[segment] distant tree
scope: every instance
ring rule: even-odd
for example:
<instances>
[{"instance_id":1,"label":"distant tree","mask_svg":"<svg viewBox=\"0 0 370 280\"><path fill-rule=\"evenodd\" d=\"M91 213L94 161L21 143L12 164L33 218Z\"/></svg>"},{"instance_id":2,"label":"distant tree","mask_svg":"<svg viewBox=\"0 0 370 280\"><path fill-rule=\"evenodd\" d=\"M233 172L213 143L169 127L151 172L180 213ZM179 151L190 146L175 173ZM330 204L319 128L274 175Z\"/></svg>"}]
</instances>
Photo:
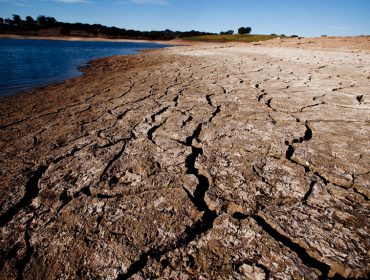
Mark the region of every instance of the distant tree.
<instances>
[{"instance_id":1,"label":"distant tree","mask_svg":"<svg viewBox=\"0 0 370 280\"><path fill-rule=\"evenodd\" d=\"M294 38L298 38L300 36L296 35L292 35L289 37Z\"/></svg>"},{"instance_id":2,"label":"distant tree","mask_svg":"<svg viewBox=\"0 0 370 280\"><path fill-rule=\"evenodd\" d=\"M246 30L245 27L240 27L238 30L238 34L241 35L242 35L246 34Z\"/></svg>"},{"instance_id":3,"label":"distant tree","mask_svg":"<svg viewBox=\"0 0 370 280\"><path fill-rule=\"evenodd\" d=\"M22 20L20 16L15 14L12 15L13 19L13 23L16 25L20 25L22 22Z\"/></svg>"},{"instance_id":4,"label":"distant tree","mask_svg":"<svg viewBox=\"0 0 370 280\"><path fill-rule=\"evenodd\" d=\"M34 20L31 16L27 16L26 19L27 26L28 25L33 25L34 24Z\"/></svg>"},{"instance_id":5,"label":"distant tree","mask_svg":"<svg viewBox=\"0 0 370 280\"><path fill-rule=\"evenodd\" d=\"M46 26L46 17L43 15L41 15L37 17L37 22L40 27L42 27Z\"/></svg>"},{"instance_id":6,"label":"distant tree","mask_svg":"<svg viewBox=\"0 0 370 280\"><path fill-rule=\"evenodd\" d=\"M63 26L61 30L60 29L60 34L63 35L69 35L71 34L71 30L69 26Z\"/></svg>"},{"instance_id":7,"label":"distant tree","mask_svg":"<svg viewBox=\"0 0 370 280\"><path fill-rule=\"evenodd\" d=\"M251 27L240 27L238 30L238 34L242 35L246 34L250 34L252 30Z\"/></svg>"},{"instance_id":8,"label":"distant tree","mask_svg":"<svg viewBox=\"0 0 370 280\"><path fill-rule=\"evenodd\" d=\"M47 27L51 27L55 25L57 22L55 18L53 17L46 17L46 25Z\"/></svg>"},{"instance_id":9,"label":"distant tree","mask_svg":"<svg viewBox=\"0 0 370 280\"><path fill-rule=\"evenodd\" d=\"M4 20L5 24L10 25L14 24L13 23L13 21L9 18L7 18Z\"/></svg>"},{"instance_id":10,"label":"distant tree","mask_svg":"<svg viewBox=\"0 0 370 280\"><path fill-rule=\"evenodd\" d=\"M220 32L221 35L233 35L234 33L234 31L233 30L230 30L226 31Z\"/></svg>"},{"instance_id":11,"label":"distant tree","mask_svg":"<svg viewBox=\"0 0 370 280\"><path fill-rule=\"evenodd\" d=\"M4 33L4 32L12 34L22 34L26 31L31 34L30 30L36 32L39 30L55 27L60 27L59 35L71 35L72 31L76 31L82 34L86 34L89 36L103 36L115 38L151 39L169 40L177 38L191 37L207 35L216 35L213 33L200 32L194 30L182 32L178 31L174 31L167 29L163 31L149 31L127 30L123 28L109 27L99 24L98 24L70 23L58 22L54 17L47 17L43 15L39 15L35 21L31 16L27 16L25 20L23 20L17 15L13 15L13 19L9 18L1 18L0 25L0 32ZM233 34L232 30L224 32L227 34ZM50 30L51 35L58 31L56 30Z\"/></svg>"}]
</instances>

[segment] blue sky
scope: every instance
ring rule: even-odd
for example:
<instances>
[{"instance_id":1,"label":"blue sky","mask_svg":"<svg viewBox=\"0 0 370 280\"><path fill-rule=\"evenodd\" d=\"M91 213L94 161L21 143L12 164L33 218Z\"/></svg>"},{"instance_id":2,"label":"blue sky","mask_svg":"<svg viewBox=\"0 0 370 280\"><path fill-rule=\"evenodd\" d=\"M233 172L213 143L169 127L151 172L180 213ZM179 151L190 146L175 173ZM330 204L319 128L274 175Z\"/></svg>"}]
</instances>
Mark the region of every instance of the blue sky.
<instances>
[{"instance_id":1,"label":"blue sky","mask_svg":"<svg viewBox=\"0 0 370 280\"><path fill-rule=\"evenodd\" d=\"M307 36L333 35L337 36L350 35L370 35L370 0L104 0L0 0L0 17L5 18L17 13L23 17L30 15L36 18L40 14L55 17L58 21L92 23L99 23L110 26L115 26L129 29L146 30L162 30L167 29L183 31L194 29L201 31L218 32L232 29L236 30L240 26L252 26L252 33L259 34L268 34L275 33L279 34Z\"/></svg>"}]
</instances>

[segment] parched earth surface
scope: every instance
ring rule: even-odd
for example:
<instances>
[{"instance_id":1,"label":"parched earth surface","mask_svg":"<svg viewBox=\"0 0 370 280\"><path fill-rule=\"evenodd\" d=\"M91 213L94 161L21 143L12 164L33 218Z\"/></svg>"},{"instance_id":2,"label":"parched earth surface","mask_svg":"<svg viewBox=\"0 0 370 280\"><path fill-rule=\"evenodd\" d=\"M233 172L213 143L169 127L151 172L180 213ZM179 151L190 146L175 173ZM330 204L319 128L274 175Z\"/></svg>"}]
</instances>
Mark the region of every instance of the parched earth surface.
<instances>
[{"instance_id":1,"label":"parched earth surface","mask_svg":"<svg viewBox=\"0 0 370 280\"><path fill-rule=\"evenodd\" d=\"M265 43L261 46L239 44L229 45L205 45L178 47L132 56L96 60L86 71L85 76L23 95L14 96L0 101L0 175L1 179L0 196L0 279L290 279L367 278L369 274L370 230L370 38L365 36L359 49L354 42L337 49L310 48L312 43L300 40Z\"/></svg>"}]
</instances>

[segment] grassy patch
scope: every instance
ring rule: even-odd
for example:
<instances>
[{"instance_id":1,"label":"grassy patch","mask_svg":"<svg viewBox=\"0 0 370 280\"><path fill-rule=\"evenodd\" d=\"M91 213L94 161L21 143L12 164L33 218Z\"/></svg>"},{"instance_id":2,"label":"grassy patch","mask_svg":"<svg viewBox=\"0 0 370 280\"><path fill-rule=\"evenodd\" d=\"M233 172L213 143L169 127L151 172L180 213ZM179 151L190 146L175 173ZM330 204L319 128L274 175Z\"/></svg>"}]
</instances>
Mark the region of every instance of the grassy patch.
<instances>
[{"instance_id":1,"label":"grassy patch","mask_svg":"<svg viewBox=\"0 0 370 280\"><path fill-rule=\"evenodd\" d=\"M272 35L205 35L207 36L202 36L192 37L182 38L182 39L191 41L212 42L243 42L247 43L261 41L270 40L279 37L284 38L288 38L284 36Z\"/></svg>"}]
</instances>

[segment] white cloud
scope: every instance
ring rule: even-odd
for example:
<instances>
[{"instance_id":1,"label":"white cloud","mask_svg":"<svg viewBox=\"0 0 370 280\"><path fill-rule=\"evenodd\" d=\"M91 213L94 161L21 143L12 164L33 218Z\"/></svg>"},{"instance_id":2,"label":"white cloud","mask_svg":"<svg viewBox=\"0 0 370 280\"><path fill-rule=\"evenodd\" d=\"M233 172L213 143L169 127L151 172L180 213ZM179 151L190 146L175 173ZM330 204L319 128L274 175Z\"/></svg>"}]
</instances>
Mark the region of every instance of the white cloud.
<instances>
[{"instance_id":1,"label":"white cloud","mask_svg":"<svg viewBox=\"0 0 370 280\"><path fill-rule=\"evenodd\" d=\"M91 3L91 1L85 0L56 0L54 1L59 2L73 4L79 3L86 4Z\"/></svg>"},{"instance_id":2,"label":"white cloud","mask_svg":"<svg viewBox=\"0 0 370 280\"><path fill-rule=\"evenodd\" d=\"M32 4L28 2L30 1L24 0L15 1L5 0L0 0L0 2L6 2L12 4L16 6L23 7L33 7L33 5L30 5Z\"/></svg>"},{"instance_id":3,"label":"white cloud","mask_svg":"<svg viewBox=\"0 0 370 280\"><path fill-rule=\"evenodd\" d=\"M32 5L24 1L20 1L18 2L13 2L14 5L21 7L33 7Z\"/></svg>"},{"instance_id":4,"label":"white cloud","mask_svg":"<svg viewBox=\"0 0 370 280\"><path fill-rule=\"evenodd\" d=\"M346 26L332 26L333 29L341 30L342 31L346 31L350 30L350 28Z\"/></svg>"},{"instance_id":5,"label":"white cloud","mask_svg":"<svg viewBox=\"0 0 370 280\"><path fill-rule=\"evenodd\" d=\"M117 1L116 4L120 4L122 5L129 4L144 5L158 5L165 6L169 4L169 0L128 0L126 1Z\"/></svg>"}]
</instances>

